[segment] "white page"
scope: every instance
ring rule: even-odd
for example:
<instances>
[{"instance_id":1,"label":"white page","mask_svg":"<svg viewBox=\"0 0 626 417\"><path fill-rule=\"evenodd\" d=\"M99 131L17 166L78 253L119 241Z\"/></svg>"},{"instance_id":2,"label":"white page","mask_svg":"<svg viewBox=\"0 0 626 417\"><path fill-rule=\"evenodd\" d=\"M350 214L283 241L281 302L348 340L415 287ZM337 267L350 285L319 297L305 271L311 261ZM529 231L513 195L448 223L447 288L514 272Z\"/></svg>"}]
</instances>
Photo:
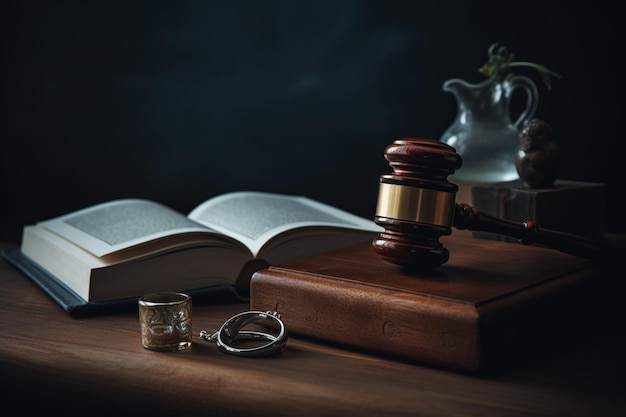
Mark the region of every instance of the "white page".
<instances>
[{"instance_id":1,"label":"white page","mask_svg":"<svg viewBox=\"0 0 626 417\"><path fill-rule=\"evenodd\" d=\"M376 232L381 232L385 230L371 221L322 203L300 196L293 196L256 192L233 192L212 198L202 203L189 214L189 218L225 234L232 236L247 245L256 256L264 243L274 236L284 231L300 226L336 226Z\"/></svg>"},{"instance_id":2,"label":"white page","mask_svg":"<svg viewBox=\"0 0 626 417\"><path fill-rule=\"evenodd\" d=\"M146 200L136 199L125 199L100 204L49 220L37 224L63 237L97 256L102 256L176 233L196 232L205 234L210 230L172 209L158 203Z\"/></svg>"}]
</instances>

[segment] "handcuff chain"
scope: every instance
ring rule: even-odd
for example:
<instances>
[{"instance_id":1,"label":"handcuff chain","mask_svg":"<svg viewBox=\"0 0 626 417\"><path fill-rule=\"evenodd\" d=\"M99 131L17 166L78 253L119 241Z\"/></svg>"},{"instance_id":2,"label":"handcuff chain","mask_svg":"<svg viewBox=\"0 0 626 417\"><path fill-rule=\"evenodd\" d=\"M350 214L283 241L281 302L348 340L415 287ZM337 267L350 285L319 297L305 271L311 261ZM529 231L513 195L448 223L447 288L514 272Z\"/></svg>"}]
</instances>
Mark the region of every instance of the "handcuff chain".
<instances>
[{"instance_id":1,"label":"handcuff chain","mask_svg":"<svg viewBox=\"0 0 626 417\"><path fill-rule=\"evenodd\" d=\"M209 334L207 331L203 330L202 330L199 335L199 336L207 341L212 342L216 342L218 337L218 332L212 333L214 334Z\"/></svg>"}]
</instances>

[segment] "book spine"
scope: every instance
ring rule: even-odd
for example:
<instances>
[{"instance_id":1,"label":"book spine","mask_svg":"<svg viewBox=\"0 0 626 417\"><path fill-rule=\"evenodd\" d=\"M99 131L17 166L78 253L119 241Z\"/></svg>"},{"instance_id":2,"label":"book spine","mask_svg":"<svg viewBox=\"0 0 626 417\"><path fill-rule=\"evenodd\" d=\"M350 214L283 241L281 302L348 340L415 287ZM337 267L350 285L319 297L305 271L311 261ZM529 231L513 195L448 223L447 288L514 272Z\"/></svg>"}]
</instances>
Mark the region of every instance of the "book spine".
<instances>
[{"instance_id":1,"label":"book spine","mask_svg":"<svg viewBox=\"0 0 626 417\"><path fill-rule=\"evenodd\" d=\"M472 305L451 302L414 293L401 292L378 286L345 281L276 267L271 267L253 274L250 289L250 308L254 310L279 312L289 332L341 344L366 351L472 371L480 369L480 357L478 335L478 316Z\"/></svg>"}]
</instances>

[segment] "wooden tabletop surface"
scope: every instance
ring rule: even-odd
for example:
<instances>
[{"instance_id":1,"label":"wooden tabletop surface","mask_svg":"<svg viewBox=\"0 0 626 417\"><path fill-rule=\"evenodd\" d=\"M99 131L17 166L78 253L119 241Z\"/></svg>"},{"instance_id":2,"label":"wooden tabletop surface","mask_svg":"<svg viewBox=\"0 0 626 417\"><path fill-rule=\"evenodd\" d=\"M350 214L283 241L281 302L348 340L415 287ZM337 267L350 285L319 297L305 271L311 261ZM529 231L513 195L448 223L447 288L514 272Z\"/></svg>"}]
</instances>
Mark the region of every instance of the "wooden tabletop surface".
<instances>
[{"instance_id":1,"label":"wooden tabletop surface","mask_svg":"<svg viewBox=\"0 0 626 417\"><path fill-rule=\"evenodd\" d=\"M376 356L291 336L282 355L265 358L242 358L221 353L215 345L196 337L190 351L174 353L148 351L141 346L138 317L135 312L96 317L74 318L67 314L36 286L7 262L0 259L0 325L2 341L0 345L0 377L2 381L0 415L14 416L57 412L67 415L142 415L291 416L584 416L626 416L625 381L626 328L620 317L611 318L593 334L574 334L557 349L550 349L545 356L518 363L491 375L472 375L393 358ZM213 331L232 315L248 309L248 303L215 301L193 306L193 327L195 336L202 330Z\"/></svg>"}]
</instances>

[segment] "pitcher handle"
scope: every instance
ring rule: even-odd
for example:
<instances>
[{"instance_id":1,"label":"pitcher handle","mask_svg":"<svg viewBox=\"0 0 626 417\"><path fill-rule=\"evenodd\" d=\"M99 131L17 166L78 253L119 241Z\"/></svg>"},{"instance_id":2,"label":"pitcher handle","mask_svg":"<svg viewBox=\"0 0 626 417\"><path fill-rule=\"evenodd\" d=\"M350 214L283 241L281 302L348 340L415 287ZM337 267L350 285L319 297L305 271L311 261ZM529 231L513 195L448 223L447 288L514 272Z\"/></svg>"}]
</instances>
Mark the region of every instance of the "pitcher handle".
<instances>
[{"instance_id":1,"label":"pitcher handle","mask_svg":"<svg viewBox=\"0 0 626 417\"><path fill-rule=\"evenodd\" d=\"M514 76L509 82L511 92L511 96L516 88L521 88L526 92L527 98L526 105L524 110L517 119L514 124L517 129L521 131L534 115L537 109L538 103L538 90L535 83L530 78L523 76Z\"/></svg>"}]
</instances>

